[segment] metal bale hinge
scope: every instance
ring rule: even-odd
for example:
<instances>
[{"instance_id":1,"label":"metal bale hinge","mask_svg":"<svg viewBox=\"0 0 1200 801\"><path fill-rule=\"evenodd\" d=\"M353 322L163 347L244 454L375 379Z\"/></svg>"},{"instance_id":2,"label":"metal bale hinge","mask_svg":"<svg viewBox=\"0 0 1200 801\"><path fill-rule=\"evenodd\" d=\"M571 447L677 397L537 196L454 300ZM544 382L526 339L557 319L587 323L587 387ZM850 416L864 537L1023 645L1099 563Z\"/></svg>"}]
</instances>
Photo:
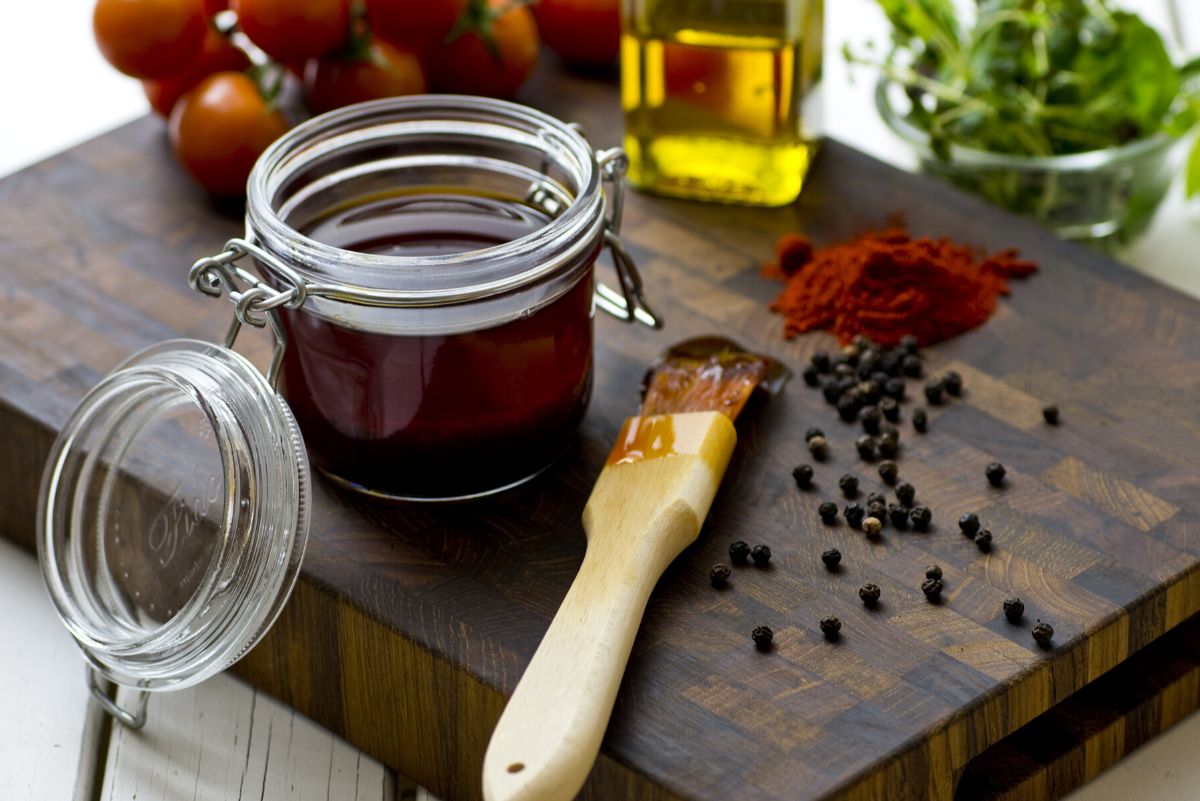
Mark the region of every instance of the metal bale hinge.
<instances>
[{"instance_id":1,"label":"metal bale hinge","mask_svg":"<svg viewBox=\"0 0 1200 801\"><path fill-rule=\"evenodd\" d=\"M275 387L287 343L287 337L277 314L279 308L298 309L307 299L309 287L305 281L286 264L252 242L237 237L226 242L223 253L199 259L189 271L188 282L192 289L212 297L228 294L235 305L235 314L224 340L224 347L233 348L243 324L258 328L270 326L275 340L271 363L267 373L268 382ZM278 290L262 281L258 276L238 266L236 262L248 255L267 265L290 285L286 290Z\"/></svg>"},{"instance_id":2,"label":"metal bale hinge","mask_svg":"<svg viewBox=\"0 0 1200 801\"><path fill-rule=\"evenodd\" d=\"M610 209L605 226L605 242L611 253L621 289L620 295L603 283L597 283L596 298L597 304L608 313L627 321L637 321L652 328L658 329L662 327L662 320L652 309L645 297L643 282L632 257L620 236L624 201L624 177L628 169L629 161L625 152L619 147L596 152L596 157L603 179L611 186L608 193Z\"/></svg>"},{"instance_id":3,"label":"metal bale hinge","mask_svg":"<svg viewBox=\"0 0 1200 801\"><path fill-rule=\"evenodd\" d=\"M603 282L597 282L594 297L597 306L607 313L626 322L638 322L655 329L663 327L662 319L651 307L645 297L643 283L633 258L620 236L624 202L624 178L629 166L628 156L620 146L602 150L592 150L602 180L607 186L605 193L609 207L604 223L604 241L611 253L620 288L619 293ZM557 130L545 128L538 132L539 136L566 146L564 135ZM536 201L552 194L535 185L529 197ZM567 126L586 141L587 137L582 125L571 123ZM541 172L546 173L549 167L549 158L543 160ZM546 208L552 217L562 209Z\"/></svg>"}]
</instances>

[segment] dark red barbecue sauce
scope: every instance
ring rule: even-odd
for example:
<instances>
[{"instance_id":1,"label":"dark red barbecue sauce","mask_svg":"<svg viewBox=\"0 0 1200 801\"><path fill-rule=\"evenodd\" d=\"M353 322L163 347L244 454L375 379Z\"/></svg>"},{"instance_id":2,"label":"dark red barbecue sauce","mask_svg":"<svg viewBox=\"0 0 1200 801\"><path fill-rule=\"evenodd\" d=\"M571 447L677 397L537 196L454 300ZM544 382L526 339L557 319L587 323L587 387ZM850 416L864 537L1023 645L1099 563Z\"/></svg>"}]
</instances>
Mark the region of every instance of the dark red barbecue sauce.
<instances>
[{"instance_id":1,"label":"dark red barbecue sauce","mask_svg":"<svg viewBox=\"0 0 1200 801\"><path fill-rule=\"evenodd\" d=\"M377 493L399 497L438 498L467 496L507 486L540 471L567 447L588 403L592 379L592 273L590 269L563 295L527 316L484 329L443 335L392 335L353 330L306 312L286 312L283 317L289 340L279 384L298 422L315 465L336 478ZM372 200L323 218L304 231L310 238L342 249L377 254L416 256L465 252L501 244L536 231L550 221L545 214L521 203L482 196L432 192ZM583 259L594 263L600 242Z\"/></svg>"}]
</instances>

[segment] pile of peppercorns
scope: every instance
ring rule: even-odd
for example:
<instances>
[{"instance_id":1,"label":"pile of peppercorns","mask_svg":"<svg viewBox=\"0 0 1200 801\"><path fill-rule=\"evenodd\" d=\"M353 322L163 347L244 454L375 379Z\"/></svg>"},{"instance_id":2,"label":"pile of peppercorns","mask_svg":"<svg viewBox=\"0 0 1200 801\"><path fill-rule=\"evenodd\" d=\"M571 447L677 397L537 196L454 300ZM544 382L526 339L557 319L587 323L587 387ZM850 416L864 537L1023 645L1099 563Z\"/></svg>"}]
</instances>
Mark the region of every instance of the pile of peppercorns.
<instances>
[{"instance_id":1,"label":"pile of peppercorns","mask_svg":"<svg viewBox=\"0 0 1200 801\"><path fill-rule=\"evenodd\" d=\"M901 405L907 397L907 379L921 379L926 371L915 336L903 336L898 347L886 349L859 335L836 356L818 350L802 373L806 384L819 389L844 423L861 423L864 433L853 443L861 460L876 465L881 481L895 493L895 503L876 491L867 494L864 504L857 501L861 489L859 478L846 472L836 483L847 503L841 512L850 528L862 531L869 540L878 540L887 524L899 531L929 532L934 515L928 506L916 503L917 489L910 483L900 480L899 466ZM940 406L964 393L963 377L953 370L928 379L921 389L928 406ZM971 511L958 518L959 529L984 553L992 551L994 536ZM930 603L940 603L945 578L940 566L930 565L919 588ZM827 460L831 443L822 429L814 426L805 432L806 446L817 463ZM811 464L799 464L791 473L799 490L813 490L815 471ZM984 470L987 481L996 488L1005 487L1007 470L1000 462L991 462ZM866 583L858 590L862 603L872 610L878 606L882 590L874 583ZM1017 623L1023 618L1024 604L1018 597L1007 597L1002 608L1009 622ZM836 641L841 635L841 622L834 616L819 620L819 628L828 641ZM827 499L818 506L818 515L826 525L837 525L839 504ZM759 649L769 650L774 635L769 627L759 625L751 636ZM925 408L915 408L910 417L915 432L927 433L930 416ZM1048 648L1054 629L1039 620L1032 633L1036 643ZM843 556L835 547L822 552L821 559L828 571L838 571ZM745 542L730 545L730 558L736 563L745 563ZM1048 405L1042 412L1048 425L1058 424L1058 407Z\"/></svg>"}]
</instances>

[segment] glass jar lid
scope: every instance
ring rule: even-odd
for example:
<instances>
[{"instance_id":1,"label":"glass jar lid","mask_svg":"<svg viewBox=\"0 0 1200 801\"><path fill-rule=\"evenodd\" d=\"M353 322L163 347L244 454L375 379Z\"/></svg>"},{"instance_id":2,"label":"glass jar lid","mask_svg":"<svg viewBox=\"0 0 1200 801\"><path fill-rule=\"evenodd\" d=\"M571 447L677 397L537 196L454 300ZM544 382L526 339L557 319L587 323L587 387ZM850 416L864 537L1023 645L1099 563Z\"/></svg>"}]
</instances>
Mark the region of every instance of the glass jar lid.
<instances>
[{"instance_id":1,"label":"glass jar lid","mask_svg":"<svg viewBox=\"0 0 1200 801\"><path fill-rule=\"evenodd\" d=\"M224 669L246 653L272 624L292 591L307 542L310 504L309 467L304 445L290 411L266 379L248 360L226 347L194 340L172 340L145 349L122 363L83 399L54 444L41 484L37 543L44 577L56 609L94 671L119 684L149 690L190 686Z\"/></svg>"}]
</instances>

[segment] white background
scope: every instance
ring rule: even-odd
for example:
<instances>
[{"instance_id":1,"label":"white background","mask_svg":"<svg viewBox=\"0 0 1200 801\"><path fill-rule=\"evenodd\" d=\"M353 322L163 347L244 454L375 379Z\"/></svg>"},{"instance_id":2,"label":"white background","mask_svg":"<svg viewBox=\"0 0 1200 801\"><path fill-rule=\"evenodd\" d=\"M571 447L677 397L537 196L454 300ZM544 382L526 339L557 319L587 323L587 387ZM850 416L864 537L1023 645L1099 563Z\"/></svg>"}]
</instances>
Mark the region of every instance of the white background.
<instances>
[{"instance_id":1,"label":"white background","mask_svg":"<svg viewBox=\"0 0 1200 801\"><path fill-rule=\"evenodd\" d=\"M0 0L0 177L144 113L146 106L138 83L114 72L98 55L90 35L91 0ZM46 600L33 559L8 544L0 543L0 641L5 644L0 660L0 799L58 799L70 796L85 704L81 665ZM830 134L876 156L909 167L907 156L877 119L870 97L871 75L861 71L852 83L838 53L843 42L887 41L881 17L870 0L827 0L826 117ZM1195 715L1074 795L1071 801L1197 801L1200 797L1200 716ZM1200 199L1185 204L1177 184L1150 233L1122 257L1135 268L1200 297ZM1184 38L1190 53L1200 51L1200 0L1177 0L1184 15ZM1161 0L1128 2L1160 25L1166 18ZM0 289L5 266L0 263Z\"/></svg>"}]
</instances>

